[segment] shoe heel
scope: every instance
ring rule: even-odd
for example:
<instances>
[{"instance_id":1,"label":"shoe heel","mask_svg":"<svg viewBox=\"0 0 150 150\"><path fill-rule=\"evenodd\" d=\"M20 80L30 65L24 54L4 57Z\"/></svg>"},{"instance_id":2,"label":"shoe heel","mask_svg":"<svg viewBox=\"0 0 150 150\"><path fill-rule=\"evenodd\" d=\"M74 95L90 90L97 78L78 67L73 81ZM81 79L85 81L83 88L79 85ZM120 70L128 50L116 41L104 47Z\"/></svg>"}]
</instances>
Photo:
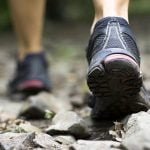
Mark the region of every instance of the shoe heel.
<instances>
[{"instance_id":1,"label":"shoe heel","mask_svg":"<svg viewBox=\"0 0 150 150\"><path fill-rule=\"evenodd\" d=\"M93 69L88 75L87 83L94 96L97 98L96 103L93 109L92 114L94 120L97 115L99 119L114 119L122 117L129 114L143 110L143 106L138 105L137 102L137 97L139 93L142 86L142 76L141 76L139 67L133 60L129 59L126 58L128 57L119 57L117 58L113 56L114 57L106 58L98 67L93 68ZM103 65L103 69L99 67L99 66Z\"/></svg>"}]
</instances>

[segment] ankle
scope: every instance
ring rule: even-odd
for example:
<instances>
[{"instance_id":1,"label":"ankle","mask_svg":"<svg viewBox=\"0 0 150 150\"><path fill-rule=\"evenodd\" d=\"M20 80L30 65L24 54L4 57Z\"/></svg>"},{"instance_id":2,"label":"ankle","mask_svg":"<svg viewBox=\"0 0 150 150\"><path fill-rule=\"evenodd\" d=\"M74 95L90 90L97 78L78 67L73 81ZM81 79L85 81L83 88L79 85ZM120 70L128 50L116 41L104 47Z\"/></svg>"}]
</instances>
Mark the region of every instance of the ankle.
<instances>
[{"instance_id":1,"label":"ankle","mask_svg":"<svg viewBox=\"0 0 150 150\"><path fill-rule=\"evenodd\" d=\"M94 0L95 10L95 16L92 27L91 28L91 33L92 33L95 26L96 22L103 18L108 17L120 17L124 18L128 23L128 8L129 0L118 0L116 1L112 0L108 0L102 1L104 0L100 1L102 0Z\"/></svg>"},{"instance_id":2,"label":"ankle","mask_svg":"<svg viewBox=\"0 0 150 150\"><path fill-rule=\"evenodd\" d=\"M121 17L128 21L128 4L123 4L125 5L121 4L123 5L118 5L110 6L112 5L107 5L104 7L103 8L103 12L102 10L103 14L102 16L103 18L108 17L113 17L113 16L117 17ZM97 19L99 19L98 17Z\"/></svg>"},{"instance_id":3,"label":"ankle","mask_svg":"<svg viewBox=\"0 0 150 150\"><path fill-rule=\"evenodd\" d=\"M26 56L33 54L42 54L43 52L43 50L41 49L36 49L38 50L26 51L22 51L24 50L19 51L17 57L19 58L17 59L21 61L24 60Z\"/></svg>"}]
</instances>

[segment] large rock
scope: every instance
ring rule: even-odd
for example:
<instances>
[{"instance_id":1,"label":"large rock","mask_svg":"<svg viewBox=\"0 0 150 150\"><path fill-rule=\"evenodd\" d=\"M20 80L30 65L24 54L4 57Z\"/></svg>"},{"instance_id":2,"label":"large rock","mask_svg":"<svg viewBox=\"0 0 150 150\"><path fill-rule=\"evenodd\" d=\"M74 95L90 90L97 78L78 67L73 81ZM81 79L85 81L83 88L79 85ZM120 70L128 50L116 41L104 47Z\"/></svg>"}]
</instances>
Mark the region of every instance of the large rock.
<instances>
[{"instance_id":1,"label":"large rock","mask_svg":"<svg viewBox=\"0 0 150 150\"><path fill-rule=\"evenodd\" d=\"M145 129L144 131L136 133L133 135L132 135L129 137L123 140L122 144L123 148L125 148L127 150L150 150L150 134L148 131L147 133Z\"/></svg>"},{"instance_id":2,"label":"large rock","mask_svg":"<svg viewBox=\"0 0 150 150\"><path fill-rule=\"evenodd\" d=\"M76 143L71 146L70 147L71 150L121 150L120 147L120 143L112 141L92 141L82 140L78 140L77 143Z\"/></svg>"},{"instance_id":3,"label":"large rock","mask_svg":"<svg viewBox=\"0 0 150 150\"><path fill-rule=\"evenodd\" d=\"M69 134L73 135L78 138L84 138L88 136L89 135L88 128L84 120L78 116L75 112L69 111L63 111L65 112L60 112L54 117L52 121L52 125L46 130L46 132L53 135L58 134Z\"/></svg>"},{"instance_id":4,"label":"large rock","mask_svg":"<svg viewBox=\"0 0 150 150\"><path fill-rule=\"evenodd\" d=\"M126 132L125 136L123 140L122 145L125 149L130 150L146 150L150 149L150 118L150 114L149 114L145 112L138 112L140 113L133 114L129 116L123 121L124 123L124 128Z\"/></svg>"},{"instance_id":5,"label":"large rock","mask_svg":"<svg viewBox=\"0 0 150 150\"><path fill-rule=\"evenodd\" d=\"M71 110L72 109L71 104L67 101L63 101L65 100L56 97L51 94L45 93L43 92L38 95L29 97L29 98L26 103L22 108L20 112L19 116L23 116L27 118L28 119L39 119L44 118L47 112L50 112L51 116L51 118L53 117L54 113L56 113L63 109L67 110ZM50 117L49 118L50 120Z\"/></svg>"},{"instance_id":6,"label":"large rock","mask_svg":"<svg viewBox=\"0 0 150 150\"><path fill-rule=\"evenodd\" d=\"M10 132L3 134L0 135L0 149L3 150L7 150L16 149L14 150L28 149L33 147L33 142L32 142L35 137L35 133L8 133Z\"/></svg>"},{"instance_id":7,"label":"large rock","mask_svg":"<svg viewBox=\"0 0 150 150\"><path fill-rule=\"evenodd\" d=\"M42 133L38 134L32 133L13 133L7 132L9 133L1 134L0 137L0 150L29 150L33 149L42 150L61 150L61 145L58 143L54 141L53 137L50 136L46 134Z\"/></svg>"}]
</instances>

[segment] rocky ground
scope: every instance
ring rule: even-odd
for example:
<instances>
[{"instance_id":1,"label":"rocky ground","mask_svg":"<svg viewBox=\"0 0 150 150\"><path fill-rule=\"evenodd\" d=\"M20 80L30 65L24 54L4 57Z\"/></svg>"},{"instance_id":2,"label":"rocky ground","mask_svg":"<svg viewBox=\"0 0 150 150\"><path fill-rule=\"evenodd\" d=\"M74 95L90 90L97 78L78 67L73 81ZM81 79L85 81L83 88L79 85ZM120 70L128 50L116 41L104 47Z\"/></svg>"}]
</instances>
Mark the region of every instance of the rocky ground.
<instances>
[{"instance_id":1,"label":"rocky ground","mask_svg":"<svg viewBox=\"0 0 150 150\"><path fill-rule=\"evenodd\" d=\"M47 52L47 57L50 62L50 73L53 86L53 93L47 93L43 92L36 96L32 96L24 101L20 101L18 97L10 99L7 93L7 82L11 79L15 65L14 57L15 58L16 41L12 33L1 33L0 40L0 150L78 150L150 150L150 112L140 112L126 117L121 120L117 120L113 122L109 121L97 122L93 122L90 118L90 109L87 105L87 100L88 90L85 79L87 68L85 57L85 48L88 40L89 32L89 26L85 25L77 26L79 25L57 25L47 24L44 36L44 45ZM148 38L140 29L142 27L135 22L134 24L136 32L138 36L139 46L142 51L142 70L144 73L144 81L147 88L150 92L150 70L149 72L150 63L149 59L150 55ZM145 33L150 33L148 29Z\"/></svg>"}]
</instances>

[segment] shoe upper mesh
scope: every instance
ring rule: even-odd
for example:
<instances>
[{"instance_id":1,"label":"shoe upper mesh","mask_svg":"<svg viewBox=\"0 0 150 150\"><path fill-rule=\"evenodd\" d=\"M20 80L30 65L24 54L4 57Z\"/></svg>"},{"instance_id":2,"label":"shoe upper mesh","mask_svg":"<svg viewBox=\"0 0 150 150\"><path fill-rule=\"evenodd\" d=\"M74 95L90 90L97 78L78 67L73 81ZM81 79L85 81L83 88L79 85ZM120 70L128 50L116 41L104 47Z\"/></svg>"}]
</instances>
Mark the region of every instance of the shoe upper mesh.
<instances>
[{"instance_id":1,"label":"shoe upper mesh","mask_svg":"<svg viewBox=\"0 0 150 150\"><path fill-rule=\"evenodd\" d=\"M95 39L95 41L93 49L100 48L98 49L102 49L103 45L103 40L104 42L105 35L104 34L99 36Z\"/></svg>"},{"instance_id":2,"label":"shoe upper mesh","mask_svg":"<svg viewBox=\"0 0 150 150\"><path fill-rule=\"evenodd\" d=\"M110 32L110 34L108 38L108 41L105 48L122 48L123 49L124 48L122 42L121 43L120 38L118 34L117 33L116 27L111 27Z\"/></svg>"},{"instance_id":3,"label":"shoe upper mesh","mask_svg":"<svg viewBox=\"0 0 150 150\"><path fill-rule=\"evenodd\" d=\"M136 52L138 48L137 49L137 45L133 39L128 35L124 33L122 33L122 36L128 49L131 51Z\"/></svg>"},{"instance_id":4,"label":"shoe upper mesh","mask_svg":"<svg viewBox=\"0 0 150 150\"><path fill-rule=\"evenodd\" d=\"M140 65L140 54L137 47L134 37L129 25L125 19L118 17L107 17L109 18L100 19L102 20L98 21L96 25L93 33L91 36L87 50L87 57L89 64L91 59L98 51L100 51L103 49L113 48L117 48L124 49L131 53L135 58Z\"/></svg>"}]
</instances>

